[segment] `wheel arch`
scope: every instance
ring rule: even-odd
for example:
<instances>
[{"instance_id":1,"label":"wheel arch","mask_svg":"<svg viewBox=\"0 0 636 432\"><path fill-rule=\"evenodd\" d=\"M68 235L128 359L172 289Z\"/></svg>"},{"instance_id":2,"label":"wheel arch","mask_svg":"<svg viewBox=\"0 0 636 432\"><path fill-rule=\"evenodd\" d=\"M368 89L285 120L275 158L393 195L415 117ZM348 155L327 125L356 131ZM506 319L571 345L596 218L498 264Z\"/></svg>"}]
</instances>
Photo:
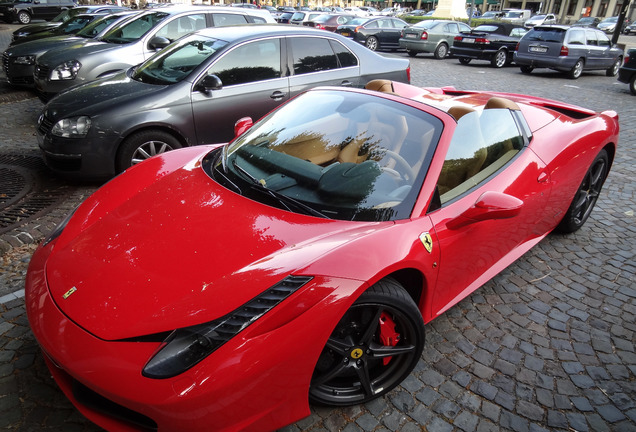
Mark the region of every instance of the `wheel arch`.
<instances>
[{"instance_id":1,"label":"wheel arch","mask_svg":"<svg viewBox=\"0 0 636 432\"><path fill-rule=\"evenodd\" d=\"M179 131L168 125L159 123L154 123L152 124L146 124L140 125L127 131L118 144L116 150L115 155L119 154L124 143L130 137L135 134L153 130L160 131L168 133L178 140L183 147L189 147L195 145L195 144L188 141Z\"/></svg>"}]
</instances>

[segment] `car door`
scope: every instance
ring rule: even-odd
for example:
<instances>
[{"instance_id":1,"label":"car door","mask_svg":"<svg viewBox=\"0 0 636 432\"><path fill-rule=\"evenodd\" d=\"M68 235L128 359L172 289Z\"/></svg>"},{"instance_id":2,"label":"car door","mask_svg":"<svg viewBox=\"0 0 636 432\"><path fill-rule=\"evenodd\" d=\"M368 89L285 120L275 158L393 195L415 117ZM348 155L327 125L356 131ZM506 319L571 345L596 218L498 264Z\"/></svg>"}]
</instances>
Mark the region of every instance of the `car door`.
<instances>
[{"instance_id":1,"label":"car door","mask_svg":"<svg viewBox=\"0 0 636 432\"><path fill-rule=\"evenodd\" d=\"M383 40L382 45L394 48L399 46L399 37L400 39L402 29L408 25L405 22L399 19L391 18L386 28L382 28L382 38Z\"/></svg>"},{"instance_id":2,"label":"car door","mask_svg":"<svg viewBox=\"0 0 636 432\"><path fill-rule=\"evenodd\" d=\"M230 141L234 136L234 125L239 118L250 116L255 121L285 101L289 99L289 79L283 71L282 60L283 44L281 38L270 38L240 44L216 59L203 76L199 78L193 87L191 99L193 116L198 144L222 143ZM206 77L216 75L223 85L219 88L208 90L201 89L201 83Z\"/></svg>"},{"instance_id":3,"label":"car door","mask_svg":"<svg viewBox=\"0 0 636 432\"><path fill-rule=\"evenodd\" d=\"M429 213L440 248L439 275L431 307L432 316L439 315L503 269L526 250L527 244L538 241L552 222L545 207L550 194L550 182L543 163L526 145L528 138L518 129L513 112L507 109L484 109L482 113L474 111L461 117L454 133L437 184L439 200Z\"/></svg>"},{"instance_id":4,"label":"car door","mask_svg":"<svg viewBox=\"0 0 636 432\"><path fill-rule=\"evenodd\" d=\"M290 93L292 97L307 89L321 85L332 86L359 87L360 69L357 57L340 42L334 39L314 36L293 36L285 39L288 47L288 68L291 72L290 81Z\"/></svg>"},{"instance_id":5,"label":"car door","mask_svg":"<svg viewBox=\"0 0 636 432\"><path fill-rule=\"evenodd\" d=\"M40 0L36 6L32 8L33 14L33 19L41 19L48 20L54 18L61 11L60 0Z\"/></svg>"},{"instance_id":6,"label":"car door","mask_svg":"<svg viewBox=\"0 0 636 432\"><path fill-rule=\"evenodd\" d=\"M611 67L614 62L616 57L614 52L612 52L611 47L611 42L607 35L602 32L597 32L599 55L599 67L603 69L607 69Z\"/></svg>"}]
</instances>

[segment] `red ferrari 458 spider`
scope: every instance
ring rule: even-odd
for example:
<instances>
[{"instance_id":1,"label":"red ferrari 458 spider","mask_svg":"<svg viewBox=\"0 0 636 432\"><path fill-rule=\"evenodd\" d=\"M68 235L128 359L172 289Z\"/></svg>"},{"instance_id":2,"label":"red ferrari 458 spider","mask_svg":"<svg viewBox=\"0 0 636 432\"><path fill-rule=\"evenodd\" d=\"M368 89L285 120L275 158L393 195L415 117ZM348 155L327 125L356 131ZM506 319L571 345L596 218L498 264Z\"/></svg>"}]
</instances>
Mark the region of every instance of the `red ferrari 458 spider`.
<instances>
[{"instance_id":1,"label":"red ferrari 458 spider","mask_svg":"<svg viewBox=\"0 0 636 432\"><path fill-rule=\"evenodd\" d=\"M361 404L386 393L407 377L420 358L424 343L424 324L443 313L525 253L551 231L573 232L582 226L592 211L614 158L619 130L616 112L598 113L568 104L523 95L417 88L406 84L377 81L368 89L320 88L305 92L254 124L247 118L237 122L237 138L227 146L186 148L157 156L128 170L98 190L43 242L31 260L25 292L29 321L57 382L78 409L94 422L110 430L210 431L273 430L308 415L310 402L335 405Z\"/></svg>"}]
</instances>

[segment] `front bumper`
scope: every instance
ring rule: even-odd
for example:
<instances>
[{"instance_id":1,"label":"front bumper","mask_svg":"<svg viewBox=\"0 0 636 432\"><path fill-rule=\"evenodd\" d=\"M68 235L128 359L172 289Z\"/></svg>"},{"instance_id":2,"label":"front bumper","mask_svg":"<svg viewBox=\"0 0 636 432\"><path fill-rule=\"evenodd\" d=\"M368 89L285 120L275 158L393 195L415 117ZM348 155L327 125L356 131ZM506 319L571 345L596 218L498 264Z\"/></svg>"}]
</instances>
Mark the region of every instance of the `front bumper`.
<instances>
[{"instance_id":1,"label":"front bumper","mask_svg":"<svg viewBox=\"0 0 636 432\"><path fill-rule=\"evenodd\" d=\"M164 431L261 431L274 430L309 415L308 392L310 379L317 359L332 330L352 301L355 293L367 288L362 282L344 279L318 278L271 311L193 368L173 378L152 379L141 376L141 368L160 346L161 342L121 341L105 341L95 337L78 326L61 311L56 302L73 301L51 298L46 279L46 263L55 246L55 241L36 250L31 261L26 282L26 304L29 321L36 338L47 357L47 363L56 381L77 409L93 422L111 431L159 430ZM74 296L83 294L79 290Z\"/></svg>"}]
</instances>

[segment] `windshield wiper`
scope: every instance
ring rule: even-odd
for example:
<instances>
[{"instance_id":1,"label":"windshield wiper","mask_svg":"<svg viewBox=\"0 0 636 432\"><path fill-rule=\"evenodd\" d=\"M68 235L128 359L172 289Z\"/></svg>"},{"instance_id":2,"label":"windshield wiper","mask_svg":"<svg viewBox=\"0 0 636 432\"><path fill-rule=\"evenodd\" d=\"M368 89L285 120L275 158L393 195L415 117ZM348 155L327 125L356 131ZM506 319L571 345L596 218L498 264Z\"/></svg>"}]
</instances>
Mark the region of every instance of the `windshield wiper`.
<instances>
[{"instance_id":1,"label":"windshield wiper","mask_svg":"<svg viewBox=\"0 0 636 432\"><path fill-rule=\"evenodd\" d=\"M294 206L302 210L311 215L327 219L330 219L326 215L315 209L295 199L269 188L265 184L265 180L259 180L238 164L236 159L232 159L232 164L234 168L248 178L252 182L251 186L255 189L268 194L275 199L289 211L292 211L290 205Z\"/></svg>"}]
</instances>

